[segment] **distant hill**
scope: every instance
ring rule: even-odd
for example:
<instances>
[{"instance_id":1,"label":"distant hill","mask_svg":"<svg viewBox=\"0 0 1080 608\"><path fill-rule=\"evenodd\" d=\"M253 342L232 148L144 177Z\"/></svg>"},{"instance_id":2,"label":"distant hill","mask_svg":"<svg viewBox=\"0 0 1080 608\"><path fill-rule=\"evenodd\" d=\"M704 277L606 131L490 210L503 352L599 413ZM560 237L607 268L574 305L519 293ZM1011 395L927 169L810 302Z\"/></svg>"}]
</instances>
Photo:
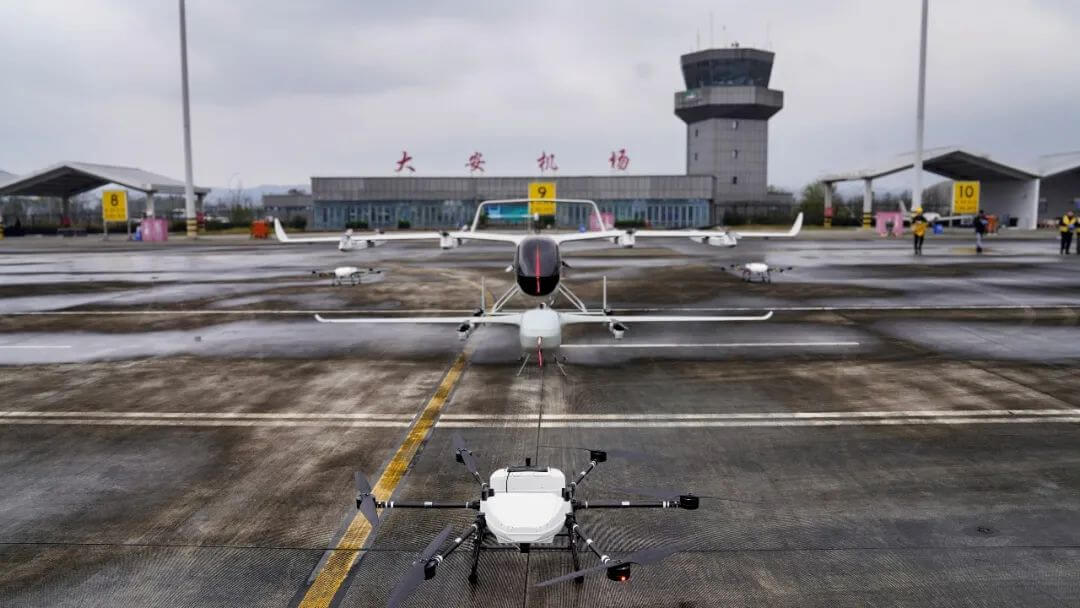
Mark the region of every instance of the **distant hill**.
<instances>
[{"instance_id":1,"label":"distant hill","mask_svg":"<svg viewBox=\"0 0 1080 608\"><path fill-rule=\"evenodd\" d=\"M224 187L213 187L206 197L206 202L212 204L228 204L237 199L250 201L251 206L261 206L263 194L284 194L294 189L304 192L310 192L310 184L301 184L299 185L263 185L242 188L238 193L237 190Z\"/></svg>"}]
</instances>

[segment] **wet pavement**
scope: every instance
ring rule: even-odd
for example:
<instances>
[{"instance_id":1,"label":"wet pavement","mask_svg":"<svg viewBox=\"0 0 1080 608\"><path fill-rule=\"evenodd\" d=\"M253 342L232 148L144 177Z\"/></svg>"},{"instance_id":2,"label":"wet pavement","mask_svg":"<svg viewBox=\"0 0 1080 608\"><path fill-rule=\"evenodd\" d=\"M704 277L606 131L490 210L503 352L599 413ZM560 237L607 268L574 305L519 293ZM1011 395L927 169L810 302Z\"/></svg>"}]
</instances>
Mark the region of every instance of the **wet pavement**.
<instances>
[{"instance_id":1,"label":"wet pavement","mask_svg":"<svg viewBox=\"0 0 1080 608\"><path fill-rule=\"evenodd\" d=\"M646 462L610 460L586 480L581 497L628 499L619 487L667 487L740 501L707 500L699 511L582 512L579 522L610 555L685 540L687 549L617 585L602 576L541 590L531 585L568 571L565 553L485 552L478 585L467 583L468 551L456 552L410 600L408 606L1055 606L1080 604L1075 572L1080 559L1080 400L1074 384L1080 359L1080 256L1059 258L1053 240L997 239L980 258L960 235L930 241L923 258L912 258L905 242L828 239L750 243L728 251L677 241L626 251L598 245L567 246L568 285L593 306L600 302L599 277L608 276L609 306L626 310L777 309L767 323L633 326L620 343L598 328L575 327L565 335L565 376L554 367L518 369L515 331L483 327L462 344L449 327L340 327L314 323L313 311L471 311L479 302L481 279L490 299L508 286L506 247L472 244L455 251L393 245L343 254L332 248L221 243L143 248L127 244L0 243L0 546L0 606L278 606L299 604L354 516L352 471L379 478L463 348L468 358L433 430L396 488L395 499L466 500L476 488L451 455L450 436L459 431L473 447L484 472L531 457L569 472L585 467L584 452L539 447L546 445L628 448L653 454ZM337 606L381 606L404 569L446 523L468 526L469 511L390 513L334 596ZM309 272L345 264L385 268L385 279L354 287L333 287ZM758 259L794 268L769 285L743 284L726 266Z\"/></svg>"}]
</instances>

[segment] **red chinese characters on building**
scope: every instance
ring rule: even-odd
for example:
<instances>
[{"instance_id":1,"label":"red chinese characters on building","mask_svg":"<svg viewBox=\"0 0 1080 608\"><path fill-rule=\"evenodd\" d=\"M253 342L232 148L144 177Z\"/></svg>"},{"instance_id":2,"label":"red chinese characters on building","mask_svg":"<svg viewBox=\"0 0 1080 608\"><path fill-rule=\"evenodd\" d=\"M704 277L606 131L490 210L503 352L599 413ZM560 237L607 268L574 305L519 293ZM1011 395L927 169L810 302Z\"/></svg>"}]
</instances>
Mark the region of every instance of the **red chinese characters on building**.
<instances>
[{"instance_id":1,"label":"red chinese characters on building","mask_svg":"<svg viewBox=\"0 0 1080 608\"><path fill-rule=\"evenodd\" d=\"M609 159L609 163L612 169L623 171L627 170L630 160L625 148L620 148L617 153L613 151Z\"/></svg>"},{"instance_id":2,"label":"red chinese characters on building","mask_svg":"<svg viewBox=\"0 0 1080 608\"><path fill-rule=\"evenodd\" d=\"M395 173L400 173L403 169L407 169L410 173L415 172L414 168L410 163L413 159L413 157L409 156L407 152L403 150L402 154L402 158L396 162L396 166Z\"/></svg>"},{"instance_id":3,"label":"red chinese characters on building","mask_svg":"<svg viewBox=\"0 0 1080 608\"><path fill-rule=\"evenodd\" d=\"M542 151L541 155L536 160L539 167L542 173L546 171L557 171L558 167L555 161L555 154L547 154L546 151Z\"/></svg>"},{"instance_id":4,"label":"red chinese characters on building","mask_svg":"<svg viewBox=\"0 0 1080 608\"><path fill-rule=\"evenodd\" d=\"M483 166L486 162L483 158L482 153L477 151L470 155L466 164L471 173L480 172L484 172Z\"/></svg>"}]
</instances>

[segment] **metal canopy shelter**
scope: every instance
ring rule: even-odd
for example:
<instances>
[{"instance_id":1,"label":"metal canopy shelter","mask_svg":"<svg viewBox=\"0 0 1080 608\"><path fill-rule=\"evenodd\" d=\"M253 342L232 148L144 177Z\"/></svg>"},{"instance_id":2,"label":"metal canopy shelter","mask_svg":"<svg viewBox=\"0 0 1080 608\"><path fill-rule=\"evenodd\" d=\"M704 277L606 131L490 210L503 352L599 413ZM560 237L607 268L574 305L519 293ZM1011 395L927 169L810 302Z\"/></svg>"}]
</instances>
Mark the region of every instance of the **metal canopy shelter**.
<instances>
[{"instance_id":1,"label":"metal canopy shelter","mask_svg":"<svg viewBox=\"0 0 1080 608\"><path fill-rule=\"evenodd\" d=\"M983 183L983 193L990 207L999 206L1002 211L1020 219L1018 225L1022 227L1035 228L1039 191L1039 173L1028 169L998 162L985 155L953 147L929 150L923 161L924 170L956 181L978 181ZM914 155L904 155L891 164L877 168L827 175L819 180L828 186L838 182L860 180L864 181L863 226L869 228L871 215L873 180L914 168ZM827 216L832 207L831 189L825 188Z\"/></svg>"},{"instance_id":2,"label":"metal canopy shelter","mask_svg":"<svg viewBox=\"0 0 1080 608\"><path fill-rule=\"evenodd\" d=\"M133 167L112 166L78 162L62 162L43 169L4 181L4 176L0 174L0 196L13 195L35 196L70 197L112 183L145 193L184 194L184 182ZM195 192L205 195L210 189L197 187Z\"/></svg>"},{"instance_id":3,"label":"metal canopy shelter","mask_svg":"<svg viewBox=\"0 0 1080 608\"><path fill-rule=\"evenodd\" d=\"M992 159L987 155L974 153L958 148L947 148L929 151L923 162L924 170L955 180L990 181L1015 180L1025 181L1039 177L1039 173L1022 168L1001 163ZM906 155L890 165L871 170L863 170L824 176L821 181L827 183L864 179L876 179L914 168L914 161L912 155Z\"/></svg>"},{"instance_id":4,"label":"metal canopy shelter","mask_svg":"<svg viewBox=\"0 0 1080 608\"><path fill-rule=\"evenodd\" d=\"M61 198L64 202L64 214L68 212L69 199L74 196L110 184L114 184L147 194L147 213L153 216L153 195L158 194L184 195L184 182L137 168L77 162L61 162L43 169L23 175L6 178L0 175L0 196L33 196ZM201 210L203 197L211 190L207 188L195 187Z\"/></svg>"}]
</instances>

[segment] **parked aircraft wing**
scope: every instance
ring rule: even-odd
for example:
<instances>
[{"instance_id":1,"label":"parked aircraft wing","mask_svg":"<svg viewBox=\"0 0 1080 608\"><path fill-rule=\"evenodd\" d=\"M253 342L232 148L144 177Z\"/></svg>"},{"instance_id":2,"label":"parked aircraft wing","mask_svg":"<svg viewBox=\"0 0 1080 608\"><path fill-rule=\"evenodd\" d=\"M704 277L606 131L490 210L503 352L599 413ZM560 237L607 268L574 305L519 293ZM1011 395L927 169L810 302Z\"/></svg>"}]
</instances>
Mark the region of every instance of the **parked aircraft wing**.
<instances>
[{"instance_id":1,"label":"parked aircraft wing","mask_svg":"<svg viewBox=\"0 0 1080 608\"><path fill-rule=\"evenodd\" d=\"M451 324L464 325L495 324L520 325L522 315L518 313L472 316L444 317L366 317L326 318L316 313L315 319L321 323L356 323L379 324Z\"/></svg>"},{"instance_id":2,"label":"parked aircraft wing","mask_svg":"<svg viewBox=\"0 0 1080 608\"><path fill-rule=\"evenodd\" d=\"M663 316L641 315L611 315L572 313L561 313L562 324L573 324L592 323L596 324L657 322L663 323L700 322L728 322L751 321L764 321L770 319L773 315L773 310L762 315L748 316Z\"/></svg>"}]
</instances>

